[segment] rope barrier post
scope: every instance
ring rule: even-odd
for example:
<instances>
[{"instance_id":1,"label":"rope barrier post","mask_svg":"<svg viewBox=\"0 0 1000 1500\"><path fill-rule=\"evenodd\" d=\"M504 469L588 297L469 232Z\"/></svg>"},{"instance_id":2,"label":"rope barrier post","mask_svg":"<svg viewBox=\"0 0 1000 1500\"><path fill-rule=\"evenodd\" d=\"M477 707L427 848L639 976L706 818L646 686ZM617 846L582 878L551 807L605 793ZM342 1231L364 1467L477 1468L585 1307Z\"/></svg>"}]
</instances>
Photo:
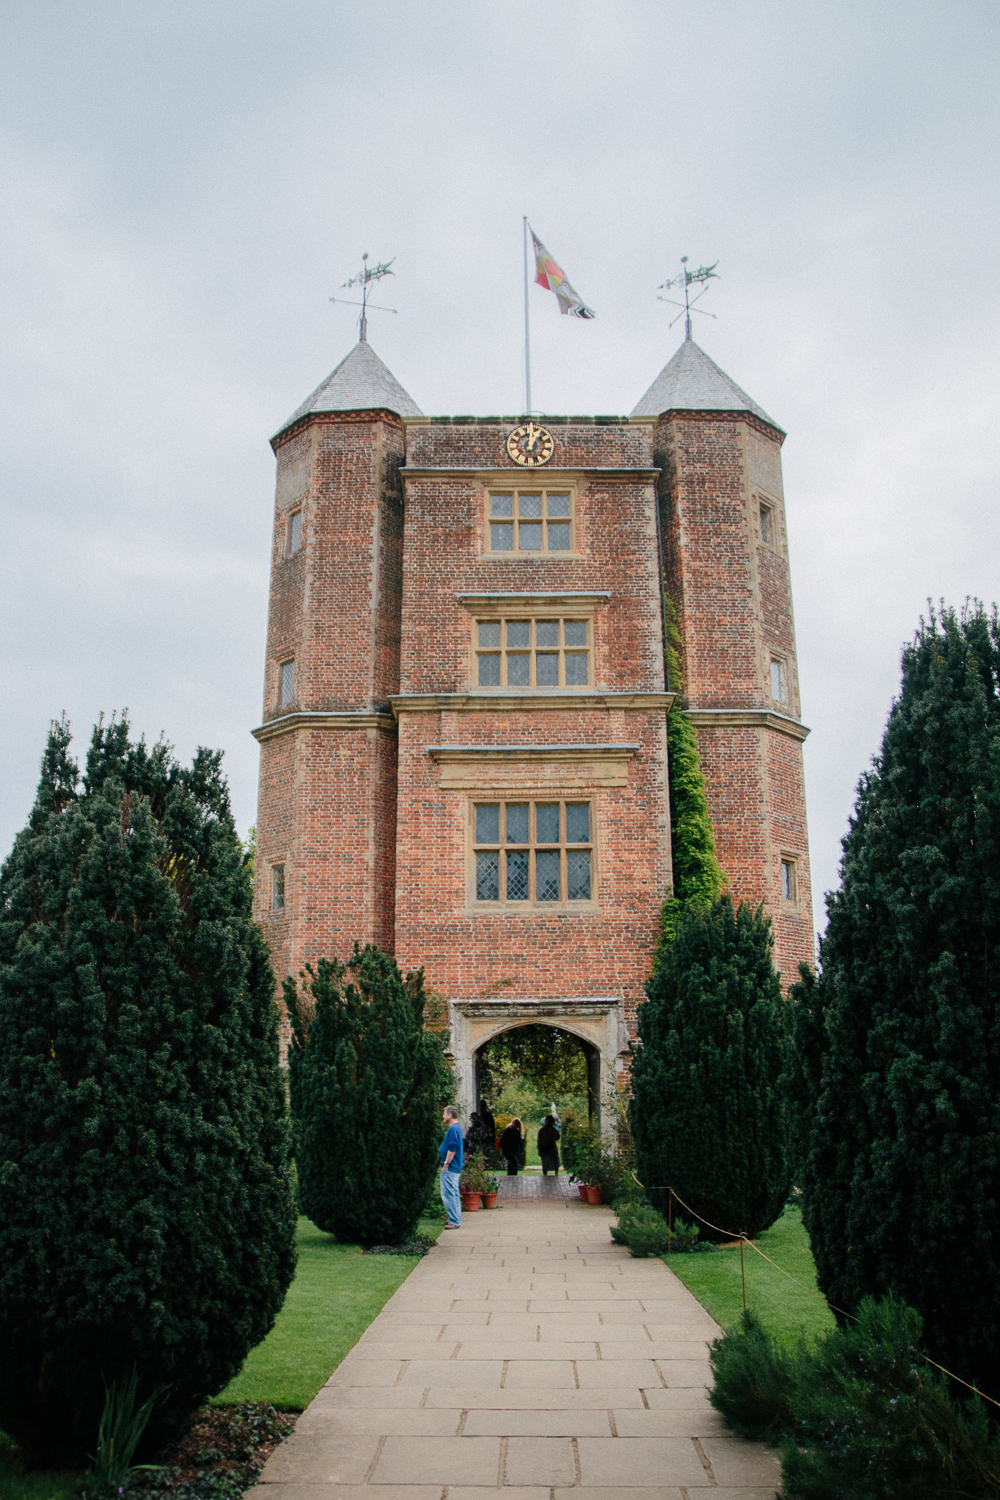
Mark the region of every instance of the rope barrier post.
<instances>
[{"instance_id":1,"label":"rope barrier post","mask_svg":"<svg viewBox=\"0 0 1000 1500\"><path fill-rule=\"evenodd\" d=\"M746 1297L745 1280L744 1257L744 1232L740 1230L740 1253L742 1294L743 1310L746 1311Z\"/></svg>"}]
</instances>

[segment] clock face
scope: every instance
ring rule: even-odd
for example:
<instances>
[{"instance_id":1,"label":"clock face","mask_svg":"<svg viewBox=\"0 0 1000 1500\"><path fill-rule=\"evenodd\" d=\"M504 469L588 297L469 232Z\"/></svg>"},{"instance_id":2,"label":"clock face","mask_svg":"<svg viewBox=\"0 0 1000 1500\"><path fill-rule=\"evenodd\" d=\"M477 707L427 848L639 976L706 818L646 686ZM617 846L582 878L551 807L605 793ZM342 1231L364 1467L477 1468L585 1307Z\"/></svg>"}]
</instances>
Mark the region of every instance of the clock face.
<instances>
[{"instance_id":1,"label":"clock face","mask_svg":"<svg viewBox=\"0 0 1000 1500\"><path fill-rule=\"evenodd\" d=\"M554 441L549 431L533 422L529 421L518 426L509 434L506 444L507 453L512 460L521 467L534 468L546 464L551 458L554 451Z\"/></svg>"}]
</instances>

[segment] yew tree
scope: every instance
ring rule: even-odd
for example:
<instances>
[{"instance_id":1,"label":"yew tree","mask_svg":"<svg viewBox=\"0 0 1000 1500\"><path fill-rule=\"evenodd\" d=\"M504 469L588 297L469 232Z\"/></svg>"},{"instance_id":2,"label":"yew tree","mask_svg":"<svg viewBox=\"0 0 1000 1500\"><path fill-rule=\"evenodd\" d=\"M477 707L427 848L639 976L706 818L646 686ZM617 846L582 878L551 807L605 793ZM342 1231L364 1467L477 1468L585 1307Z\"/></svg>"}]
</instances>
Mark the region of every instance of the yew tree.
<instances>
[{"instance_id":1,"label":"yew tree","mask_svg":"<svg viewBox=\"0 0 1000 1500\"><path fill-rule=\"evenodd\" d=\"M783 1065L786 1020L780 980L773 964L773 933L763 912L724 896L710 905L693 904L680 912L673 941L665 946L637 1016L639 1044L633 1054L630 1118L640 1179L654 1205L667 1212L669 1186L701 1218L723 1231L701 1230L709 1238L725 1238L741 1229L752 1235L771 1225L782 1211L788 1192L783 1096L779 1083Z\"/></svg>"},{"instance_id":2,"label":"yew tree","mask_svg":"<svg viewBox=\"0 0 1000 1500\"><path fill-rule=\"evenodd\" d=\"M51 728L34 809L0 872L0 1426L49 1465L93 1453L106 1387L123 1388L136 1375L139 1401L158 1394L146 1447L167 1437L204 1398L220 1391L271 1327L294 1271L294 1211L289 1168L290 1136L279 1060L273 973L250 911L250 875L233 823L219 755L199 749L190 768L179 765L166 744L135 743L124 719L95 728L82 779L72 758L66 722Z\"/></svg>"},{"instance_id":3,"label":"yew tree","mask_svg":"<svg viewBox=\"0 0 1000 1500\"><path fill-rule=\"evenodd\" d=\"M861 782L843 853L840 889L828 899L829 920L812 1009L823 1016L822 1088L813 1117L805 1177L805 1216L823 1292L839 1307L854 1312L865 1296L893 1293L921 1313L927 1347L938 1361L1000 1396L996 1365L1000 1328L1000 633L996 614L977 605L930 615L903 654L901 692L892 707L879 754Z\"/></svg>"}]
</instances>

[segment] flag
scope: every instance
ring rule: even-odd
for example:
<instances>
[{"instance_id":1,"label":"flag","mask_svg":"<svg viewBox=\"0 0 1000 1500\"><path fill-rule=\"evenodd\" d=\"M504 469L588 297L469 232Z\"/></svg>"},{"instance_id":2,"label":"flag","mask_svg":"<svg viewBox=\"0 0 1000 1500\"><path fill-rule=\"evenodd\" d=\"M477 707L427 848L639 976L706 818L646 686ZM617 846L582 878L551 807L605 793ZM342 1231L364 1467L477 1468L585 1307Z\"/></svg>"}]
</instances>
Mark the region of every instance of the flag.
<instances>
[{"instance_id":1,"label":"flag","mask_svg":"<svg viewBox=\"0 0 1000 1500\"><path fill-rule=\"evenodd\" d=\"M561 314L569 314L580 319L592 319L597 315L581 299L566 277L565 273L531 229L531 233L536 263L536 284L556 294Z\"/></svg>"}]
</instances>

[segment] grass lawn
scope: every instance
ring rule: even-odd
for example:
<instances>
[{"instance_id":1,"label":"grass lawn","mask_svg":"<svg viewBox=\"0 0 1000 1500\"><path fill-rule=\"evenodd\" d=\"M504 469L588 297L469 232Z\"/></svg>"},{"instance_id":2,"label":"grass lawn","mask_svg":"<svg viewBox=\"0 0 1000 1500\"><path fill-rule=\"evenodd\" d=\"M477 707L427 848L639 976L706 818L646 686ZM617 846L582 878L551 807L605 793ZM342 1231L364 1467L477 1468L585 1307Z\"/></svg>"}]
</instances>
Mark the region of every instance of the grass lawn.
<instances>
[{"instance_id":1,"label":"grass lawn","mask_svg":"<svg viewBox=\"0 0 1000 1500\"><path fill-rule=\"evenodd\" d=\"M417 1257L361 1254L357 1246L342 1245L301 1216L297 1227L298 1259L296 1275L270 1335L249 1354L241 1371L216 1399L213 1404L235 1404L245 1401L268 1402L284 1408L304 1408L417 1263ZM436 1238L444 1226L438 1221L420 1220L417 1232Z\"/></svg>"},{"instance_id":2,"label":"grass lawn","mask_svg":"<svg viewBox=\"0 0 1000 1500\"><path fill-rule=\"evenodd\" d=\"M792 1346L803 1332L808 1339L835 1326L835 1321L815 1283L815 1269L800 1210L791 1205L773 1227L760 1235L757 1243L769 1257L811 1289L807 1290L781 1274L747 1247L744 1251L747 1306L752 1306L770 1332L781 1342ZM725 1329L735 1322L742 1309L739 1247L701 1254L676 1254L664 1257L666 1264Z\"/></svg>"},{"instance_id":3,"label":"grass lawn","mask_svg":"<svg viewBox=\"0 0 1000 1500\"><path fill-rule=\"evenodd\" d=\"M4 1500L67 1500L74 1495L80 1482L79 1475L63 1473L24 1473L21 1464L8 1454L13 1442L5 1435L0 1433L0 1497Z\"/></svg>"}]
</instances>

